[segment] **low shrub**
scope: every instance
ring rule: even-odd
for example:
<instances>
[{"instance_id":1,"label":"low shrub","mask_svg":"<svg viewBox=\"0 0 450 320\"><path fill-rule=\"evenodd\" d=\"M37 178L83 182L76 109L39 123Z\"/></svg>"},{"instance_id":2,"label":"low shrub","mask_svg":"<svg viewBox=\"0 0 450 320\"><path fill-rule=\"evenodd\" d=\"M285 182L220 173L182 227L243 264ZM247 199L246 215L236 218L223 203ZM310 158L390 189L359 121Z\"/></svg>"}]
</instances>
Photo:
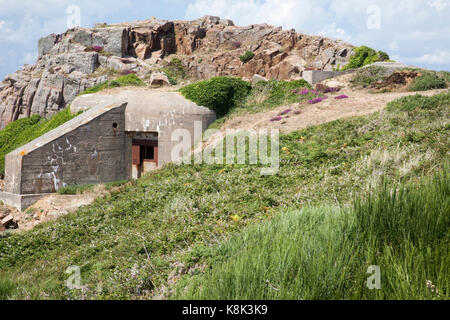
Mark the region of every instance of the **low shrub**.
<instances>
[{"instance_id":1,"label":"low shrub","mask_svg":"<svg viewBox=\"0 0 450 320\"><path fill-rule=\"evenodd\" d=\"M258 82L253 86L252 91L247 102L251 102L251 98L256 95L260 92L265 92L265 99L263 103L268 106L280 106L278 105L293 103L298 102L299 98L298 91L303 88L307 88L311 89L309 83L302 79L302 80L287 81L281 80L271 80L266 82L262 81Z\"/></svg>"},{"instance_id":2,"label":"low shrub","mask_svg":"<svg viewBox=\"0 0 450 320\"><path fill-rule=\"evenodd\" d=\"M93 184L85 184L81 185L72 185L63 187L58 189L57 193L60 194L66 195L70 195L81 194L91 189L95 185Z\"/></svg>"},{"instance_id":3,"label":"low shrub","mask_svg":"<svg viewBox=\"0 0 450 320\"><path fill-rule=\"evenodd\" d=\"M136 71L130 70L122 70L121 73L121 75L123 75L136 74Z\"/></svg>"},{"instance_id":4,"label":"low shrub","mask_svg":"<svg viewBox=\"0 0 450 320\"><path fill-rule=\"evenodd\" d=\"M245 63L251 60L255 55L252 51L247 51L245 54L239 57L242 62Z\"/></svg>"},{"instance_id":5,"label":"low shrub","mask_svg":"<svg viewBox=\"0 0 450 320\"><path fill-rule=\"evenodd\" d=\"M375 84L375 83L384 79L387 73L387 71L385 68L377 66L368 66L370 67L363 68L357 71L354 75L351 80L351 84L356 87L367 88Z\"/></svg>"},{"instance_id":6,"label":"low shrub","mask_svg":"<svg viewBox=\"0 0 450 320\"><path fill-rule=\"evenodd\" d=\"M339 87L329 87L325 85L321 84L316 84L316 89L314 89L318 92L325 93L329 93L341 91Z\"/></svg>"},{"instance_id":7,"label":"low shrub","mask_svg":"<svg viewBox=\"0 0 450 320\"><path fill-rule=\"evenodd\" d=\"M78 95L80 95L89 94L99 92L103 90L116 87L133 86L141 86L145 85L143 81L135 74L131 72L131 73L122 76L114 80L109 80L98 84L92 87L87 89Z\"/></svg>"},{"instance_id":8,"label":"low shrub","mask_svg":"<svg viewBox=\"0 0 450 320\"><path fill-rule=\"evenodd\" d=\"M172 85L176 85L178 82L178 80L185 79L187 76L187 72L182 62L179 58L172 58L170 62L164 64L166 65L160 70L165 73L169 80L169 81Z\"/></svg>"},{"instance_id":9,"label":"low shrub","mask_svg":"<svg viewBox=\"0 0 450 320\"><path fill-rule=\"evenodd\" d=\"M346 70L358 68L376 62L381 61L385 61L389 60L389 55L382 51L377 51L373 49L366 46L362 46L354 49L355 54L351 57L348 64L344 66L342 70Z\"/></svg>"},{"instance_id":10,"label":"low shrub","mask_svg":"<svg viewBox=\"0 0 450 320\"><path fill-rule=\"evenodd\" d=\"M424 74L415 79L415 80L411 85L409 89L412 91L423 91L435 89L439 89L446 88L447 86L446 80L440 77L435 73L424 73Z\"/></svg>"},{"instance_id":11,"label":"low shrub","mask_svg":"<svg viewBox=\"0 0 450 320\"><path fill-rule=\"evenodd\" d=\"M46 119L38 115L34 115L28 118L24 118L14 121L6 126L3 130L0 130L0 173L4 173L5 155L19 147L41 136L77 116L79 114L72 114L69 107L67 107L50 118Z\"/></svg>"},{"instance_id":12,"label":"low shrub","mask_svg":"<svg viewBox=\"0 0 450 320\"><path fill-rule=\"evenodd\" d=\"M326 99L326 97L318 97L314 99L308 101L309 104L314 104L319 103Z\"/></svg>"},{"instance_id":13,"label":"low shrub","mask_svg":"<svg viewBox=\"0 0 450 320\"><path fill-rule=\"evenodd\" d=\"M180 89L181 94L188 99L200 105L207 107L215 112L217 116L223 116L232 108L243 101L249 93L251 89L251 85L249 82L233 77L214 77L208 80L201 81L191 84Z\"/></svg>"},{"instance_id":14,"label":"low shrub","mask_svg":"<svg viewBox=\"0 0 450 320\"><path fill-rule=\"evenodd\" d=\"M232 44L233 49L237 49L241 47L241 42L237 41L234 41Z\"/></svg>"},{"instance_id":15,"label":"low shrub","mask_svg":"<svg viewBox=\"0 0 450 320\"><path fill-rule=\"evenodd\" d=\"M450 106L450 92L445 92L429 97L423 96L418 94L404 97L398 99L387 104L386 110L390 111L412 111L418 109L426 110L437 109L446 106Z\"/></svg>"}]
</instances>

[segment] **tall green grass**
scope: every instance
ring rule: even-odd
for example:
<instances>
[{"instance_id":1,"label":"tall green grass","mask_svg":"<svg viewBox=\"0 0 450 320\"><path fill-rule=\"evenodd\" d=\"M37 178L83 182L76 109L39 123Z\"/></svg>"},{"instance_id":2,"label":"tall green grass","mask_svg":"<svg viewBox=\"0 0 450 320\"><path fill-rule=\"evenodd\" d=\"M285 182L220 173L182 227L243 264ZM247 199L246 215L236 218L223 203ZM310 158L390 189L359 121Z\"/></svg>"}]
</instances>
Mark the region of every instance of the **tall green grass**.
<instances>
[{"instance_id":1,"label":"tall green grass","mask_svg":"<svg viewBox=\"0 0 450 320\"><path fill-rule=\"evenodd\" d=\"M204 275L183 278L178 285L175 297L193 299L449 299L450 263L449 243L450 229L450 178L446 169L428 179L391 188L385 186L372 192L367 198L356 199L351 209L341 209L323 206L306 208L299 211L287 211L268 222L248 227L208 254L212 259L212 268ZM372 265L380 266L381 273L381 288L372 290L366 286L367 268Z\"/></svg>"},{"instance_id":2,"label":"tall green grass","mask_svg":"<svg viewBox=\"0 0 450 320\"><path fill-rule=\"evenodd\" d=\"M47 119L38 115L34 115L28 118L24 118L14 121L6 126L3 130L0 130L0 173L4 173L5 155L19 147L41 136L77 116L79 114L72 114L69 106L51 117Z\"/></svg>"},{"instance_id":3,"label":"tall green grass","mask_svg":"<svg viewBox=\"0 0 450 320\"><path fill-rule=\"evenodd\" d=\"M131 74L125 75L117 78L117 79L105 81L87 89L78 95L80 95L89 94L99 92L108 89L117 87L134 86L144 86L145 84L139 77L132 73Z\"/></svg>"}]
</instances>

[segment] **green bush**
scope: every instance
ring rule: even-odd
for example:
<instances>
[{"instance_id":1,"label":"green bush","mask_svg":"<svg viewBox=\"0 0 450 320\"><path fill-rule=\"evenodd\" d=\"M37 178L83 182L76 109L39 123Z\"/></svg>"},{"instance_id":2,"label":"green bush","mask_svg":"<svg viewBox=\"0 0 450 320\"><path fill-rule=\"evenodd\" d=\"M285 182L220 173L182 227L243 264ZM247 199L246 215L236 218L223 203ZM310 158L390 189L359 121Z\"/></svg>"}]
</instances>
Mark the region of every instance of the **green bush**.
<instances>
[{"instance_id":1,"label":"green bush","mask_svg":"<svg viewBox=\"0 0 450 320\"><path fill-rule=\"evenodd\" d=\"M249 93L251 89L251 84L238 78L228 77L214 77L208 80L201 81L191 84L180 89L180 92L188 99L202 106L208 107L215 112L217 116L223 116L232 108L243 101L243 100Z\"/></svg>"},{"instance_id":2,"label":"green bush","mask_svg":"<svg viewBox=\"0 0 450 320\"><path fill-rule=\"evenodd\" d=\"M387 108L388 111L412 111L418 109L427 110L438 109L443 107L450 106L450 92L445 92L429 97L423 96L418 94L404 97L398 99L388 103Z\"/></svg>"},{"instance_id":3,"label":"green bush","mask_svg":"<svg viewBox=\"0 0 450 320\"><path fill-rule=\"evenodd\" d=\"M424 74L415 79L415 80L411 85L409 89L412 91L423 91L435 89L439 89L446 88L447 86L446 80L440 77L435 73L424 73Z\"/></svg>"},{"instance_id":4,"label":"green bush","mask_svg":"<svg viewBox=\"0 0 450 320\"><path fill-rule=\"evenodd\" d=\"M87 191L92 189L95 185L93 184L83 184L81 185L72 185L63 187L58 189L57 193L59 194L68 195L72 195L85 193Z\"/></svg>"},{"instance_id":5,"label":"green bush","mask_svg":"<svg viewBox=\"0 0 450 320\"><path fill-rule=\"evenodd\" d=\"M145 85L143 81L137 76L135 74L131 73L132 74L125 75L118 78L114 80L109 80L102 83L100 83L92 87L87 89L78 95L81 95L99 92L103 90L116 87L133 86L141 86Z\"/></svg>"},{"instance_id":6,"label":"green bush","mask_svg":"<svg viewBox=\"0 0 450 320\"><path fill-rule=\"evenodd\" d=\"M35 139L77 116L79 114L72 114L69 107L67 107L50 118L46 119L38 115L34 115L30 117L17 120L7 125L4 129L0 131L0 172L4 173L5 155L19 147Z\"/></svg>"},{"instance_id":7,"label":"green bush","mask_svg":"<svg viewBox=\"0 0 450 320\"><path fill-rule=\"evenodd\" d=\"M242 62L245 63L251 60L255 55L252 51L247 51L245 54L239 57Z\"/></svg>"},{"instance_id":8,"label":"green bush","mask_svg":"<svg viewBox=\"0 0 450 320\"><path fill-rule=\"evenodd\" d=\"M310 84L306 81L302 79L301 80L287 81L282 80L278 80L260 81L255 84L252 89L251 95L257 94L261 92L266 92L266 98L263 103L270 106L276 106L298 102L300 95L295 91L301 88L306 88L311 89Z\"/></svg>"},{"instance_id":9,"label":"green bush","mask_svg":"<svg viewBox=\"0 0 450 320\"><path fill-rule=\"evenodd\" d=\"M351 57L347 65L343 67L343 70L355 69L379 61L385 61L389 60L388 54L382 51L377 51L373 49L366 46L362 46L354 49L355 54Z\"/></svg>"},{"instance_id":10,"label":"green bush","mask_svg":"<svg viewBox=\"0 0 450 320\"><path fill-rule=\"evenodd\" d=\"M357 71L353 76L351 80L352 85L354 86L366 88L371 86L375 83L384 79L386 74L386 72L385 68L377 66L368 66L370 67L363 68Z\"/></svg>"},{"instance_id":11,"label":"green bush","mask_svg":"<svg viewBox=\"0 0 450 320\"><path fill-rule=\"evenodd\" d=\"M160 70L162 71L166 74L169 80L169 81L172 85L176 85L180 79L185 79L187 75L187 73L184 66L183 65L182 61L178 58L172 58L170 62L166 63L164 67Z\"/></svg>"}]
</instances>

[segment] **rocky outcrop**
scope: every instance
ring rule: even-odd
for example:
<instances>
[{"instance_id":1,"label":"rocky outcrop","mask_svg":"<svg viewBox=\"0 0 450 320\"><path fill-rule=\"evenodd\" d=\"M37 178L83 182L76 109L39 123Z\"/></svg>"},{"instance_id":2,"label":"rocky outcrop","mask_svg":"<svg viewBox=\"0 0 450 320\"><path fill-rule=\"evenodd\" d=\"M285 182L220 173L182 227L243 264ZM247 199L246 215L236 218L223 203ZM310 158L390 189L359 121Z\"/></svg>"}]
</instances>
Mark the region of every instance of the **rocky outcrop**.
<instances>
[{"instance_id":1,"label":"rocky outcrop","mask_svg":"<svg viewBox=\"0 0 450 320\"><path fill-rule=\"evenodd\" d=\"M181 59L190 77L194 79L204 79L218 75L230 75L250 79L256 74L267 79L299 79L304 69L330 70L339 65L344 66L353 52L351 45L317 36L309 36L290 30L284 30L265 24L242 27L235 26L232 21L211 16L207 16L193 21L170 21L153 19L112 25L96 24L93 29L79 28L71 29L60 35L52 34L39 40L38 45L38 59L35 65L26 65L20 70L4 79L0 84L0 128L19 118L37 114L44 116L52 115L69 104L82 91L109 78L132 72L144 77L154 71L159 71L166 60L170 60L174 54ZM255 54L252 59L244 63L238 58L247 51L251 51Z\"/></svg>"}]
</instances>

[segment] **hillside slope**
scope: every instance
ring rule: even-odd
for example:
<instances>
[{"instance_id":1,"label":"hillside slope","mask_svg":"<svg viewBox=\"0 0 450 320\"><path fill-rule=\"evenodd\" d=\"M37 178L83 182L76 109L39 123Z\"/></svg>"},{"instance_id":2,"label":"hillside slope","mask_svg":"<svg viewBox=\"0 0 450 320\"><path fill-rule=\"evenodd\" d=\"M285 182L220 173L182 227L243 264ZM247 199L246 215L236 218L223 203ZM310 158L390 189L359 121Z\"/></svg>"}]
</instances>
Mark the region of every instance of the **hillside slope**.
<instances>
[{"instance_id":1,"label":"hillside slope","mask_svg":"<svg viewBox=\"0 0 450 320\"><path fill-rule=\"evenodd\" d=\"M258 166L244 165L169 165L138 180L56 221L42 224L31 231L0 237L0 297L33 298L92 298L107 299L130 298L169 298L182 269L189 274L202 274L209 268L206 247L226 239L232 232L252 223L263 223L287 208L294 211L308 205L330 204L345 208L356 197L360 197L384 181L388 187L398 182L407 182L447 167L449 147L450 92L445 92L432 97L415 96L405 97L390 103L387 109L370 115L338 120L282 135L280 149L281 155L279 172L273 176L261 176ZM67 267L76 265L81 268L82 289L69 290L65 285ZM444 268L448 263L448 256L442 256ZM368 298L363 294L358 298Z\"/></svg>"}]
</instances>

